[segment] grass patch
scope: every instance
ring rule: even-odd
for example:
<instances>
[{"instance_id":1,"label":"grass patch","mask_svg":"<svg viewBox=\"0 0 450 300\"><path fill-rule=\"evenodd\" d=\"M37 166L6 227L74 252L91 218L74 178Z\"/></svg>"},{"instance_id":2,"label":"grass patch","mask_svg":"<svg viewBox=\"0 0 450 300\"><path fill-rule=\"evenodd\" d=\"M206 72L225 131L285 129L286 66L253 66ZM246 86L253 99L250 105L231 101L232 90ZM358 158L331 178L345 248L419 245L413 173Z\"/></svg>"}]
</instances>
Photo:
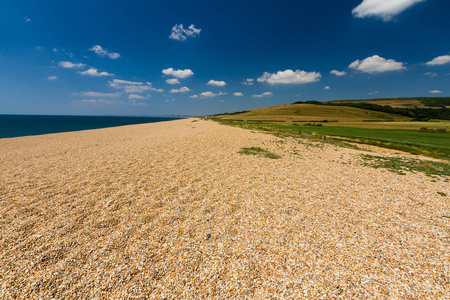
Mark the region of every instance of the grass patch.
<instances>
[{"instance_id":1,"label":"grass patch","mask_svg":"<svg viewBox=\"0 0 450 300\"><path fill-rule=\"evenodd\" d=\"M442 132L424 132L401 130L380 129L364 128L324 126L319 127L315 126L302 126L301 131L304 133L312 133L329 136L339 136L350 142L362 143L392 149L408 152L413 154L417 154L446 159L450 159L450 133ZM285 130L298 131L298 126L281 125L273 124L265 125L265 126L274 127Z\"/></svg>"},{"instance_id":2,"label":"grass patch","mask_svg":"<svg viewBox=\"0 0 450 300\"><path fill-rule=\"evenodd\" d=\"M340 146L355 148L355 146L346 142L361 144L365 144L407 152L413 154L422 155L439 158L446 160L450 160L450 133L446 132L422 132L407 130L382 129L346 127L324 126L300 126L297 124L290 125L272 124L250 121L235 121L219 119L214 120L225 125L230 125L252 130L256 130L266 132L280 137L305 138L321 142L330 143Z\"/></svg>"},{"instance_id":3,"label":"grass patch","mask_svg":"<svg viewBox=\"0 0 450 300\"><path fill-rule=\"evenodd\" d=\"M447 197L447 194L442 192L437 192L440 196Z\"/></svg>"},{"instance_id":4,"label":"grass patch","mask_svg":"<svg viewBox=\"0 0 450 300\"><path fill-rule=\"evenodd\" d=\"M273 159L277 159L281 158L281 156L259 147L250 147L248 148L242 148L241 151L238 152L241 154L250 155L254 155L261 156Z\"/></svg>"},{"instance_id":5,"label":"grass patch","mask_svg":"<svg viewBox=\"0 0 450 300\"><path fill-rule=\"evenodd\" d=\"M383 168L395 173L402 175L406 175L405 171L406 172L420 172L424 173L429 176L450 176L450 164L442 162L429 161L414 159L410 159L394 157L373 156L371 155L365 154L361 156L363 160L363 166L369 166L375 168Z\"/></svg>"}]
</instances>

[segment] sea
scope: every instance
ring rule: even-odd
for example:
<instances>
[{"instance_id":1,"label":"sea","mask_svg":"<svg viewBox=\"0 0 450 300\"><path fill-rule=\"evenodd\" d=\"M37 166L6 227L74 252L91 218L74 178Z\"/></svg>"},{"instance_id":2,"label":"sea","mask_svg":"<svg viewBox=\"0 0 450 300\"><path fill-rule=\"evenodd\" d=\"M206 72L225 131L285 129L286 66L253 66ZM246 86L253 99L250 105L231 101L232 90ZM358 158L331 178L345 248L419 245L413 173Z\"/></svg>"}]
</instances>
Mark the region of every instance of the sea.
<instances>
[{"instance_id":1,"label":"sea","mask_svg":"<svg viewBox=\"0 0 450 300\"><path fill-rule=\"evenodd\" d=\"M150 123L180 119L175 117L133 117L111 116L68 116L46 115L4 115L0 114L0 138L8 138L35 135L85 130L137 124Z\"/></svg>"}]
</instances>

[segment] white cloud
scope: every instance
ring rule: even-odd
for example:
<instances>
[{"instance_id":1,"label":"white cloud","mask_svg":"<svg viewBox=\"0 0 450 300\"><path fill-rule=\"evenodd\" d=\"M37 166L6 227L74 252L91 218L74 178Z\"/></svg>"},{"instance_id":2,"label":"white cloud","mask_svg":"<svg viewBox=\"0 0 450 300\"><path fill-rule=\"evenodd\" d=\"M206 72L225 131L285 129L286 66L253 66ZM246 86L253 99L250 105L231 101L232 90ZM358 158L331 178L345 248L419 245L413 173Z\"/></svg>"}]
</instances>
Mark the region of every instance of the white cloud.
<instances>
[{"instance_id":1,"label":"white cloud","mask_svg":"<svg viewBox=\"0 0 450 300\"><path fill-rule=\"evenodd\" d=\"M77 72L82 75L94 76L98 77L103 76L112 76L115 74L111 74L106 72L97 72L99 71L95 68L89 68L88 70L82 71Z\"/></svg>"},{"instance_id":2,"label":"white cloud","mask_svg":"<svg viewBox=\"0 0 450 300\"><path fill-rule=\"evenodd\" d=\"M181 84L179 80L177 78L173 78L171 79L167 79L166 81L167 83L172 85L177 84Z\"/></svg>"},{"instance_id":3,"label":"white cloud","mask_svg":"<svg viewBox=\"0 0 450 300\"><path fill-rule=\"evenodd\" d=\"M112 59L118 59L121 55L118 53L113 53L106 49L104 49L99 45L94 45L89 50L95 53L99 56L103 57L107 56Z\"/></svg>"},{"instance_id":4,"label":"white cloud","mask_svg":"<svg viewBox=\"0 0 450 300\"><path fill-rule=\"evenodd\" d=\"M325 86L324 88L325 90L329 90L332 89L328 86Z\"/></svg>"},{"instance_id":5,"label":"white cloud","mask_svg":"<svg viewBox=\"0 0 450 300\"><path fill-rule=\"evenodd\" d=\"M189 69L181 70L175 70L172 68L167 68L169 69L165 69L161 72L165 75L172 76L181 79L183 79L191 76L194 75L193 71Z\"/></svg>"},{"instance_id":6,"label":"white cloud","mask_svg":"<svg viewBox=\"0 0 450 300\"><path fill-rule=\"evenodd\" d=\"M256 80L259 82L266 82L270 84L301 84L319 81L321 76L320 73L314 72L307 72L300 70L295 71L288 69L284 71L280 71L272 74L268 72L264 72L262 76Z\"/></svg>"},{"instance_id":7,"label":"white cloud","mask_svg":"<svg viewBox=\"0 0 450 300\"><path fill-rule=\"evenodd\" d=\"M82 68L87 65L80 63L74 63L67 61L61 61L57 64L60 66L64 68L70 68L68 69L77 68Z\"/></svg>"},{"instance_id":8,"label":"white cloud","mask_svg":"<svg viewBox=\"0 0 450 300\"><path fill-rule=\"evenodd\" d=\"M31 22L31 19L29 18L24 18L25 22Z\"/></svg>"},{"instance_id":9,"label":"white cloud","mask_svg":"<svg viewBox=\"0 0 450 300\"><path fill-rule=\"evenodd\" d=\"M427 72L422 75L433 77L437 77L439 75L437 73L433 72Z\"/></svg>"},{"instance_id":10,"label":"white cloud","mask_svg":"<svg viewBox=\"0 0 450 300\"><path fill-rule=\"evenodd\" d=\"M35 47L35 49L39 51L45 50L44 49L44 48L40 46Z\"/></svg>"},{"instance_id":11,"label":"white cloud","mask_svg":"<svg viewBox=\"0 0 450 300\"><path fill-rule=\"evenodd\" d=\"M77 101L75 102L86 104L98 104L113 105L117 105L122 104L122 101L114 100L96 99L82 99L84 100Z\"/></svg>"},{"instance_id":12,"label":"white cloud","mask_svg":"<svg viewBox=\"0 0 450 300\"><path fill-rule=\"evenodd\" d=\"M149 97L150 96L144 96L133 94L129 94L128 97L128 99L135 99L133 100L141 99L145 99Z\"/></svg>"},{"instance_id":13,"label":"white cloud","mask_svg":"<svg viewBox=\"0 0 450 300\"><path fill-rule=\"evenodd\" d=\"M241 82L242 84L247 85L253 85L254 83L254 79L247 79L243 82Z\"/></svg>"},{"instance_id":14,"label":"white cloud","mask_svg":"<svg viewBox=\"0 0 450 300\"><path fill-rule=\"evenodd\" d=\"M99 92L85 91L87 92L83 92L79 94L86 97L116 97L120 96L119 94L115 93L105 93Z\"/></svg>"},{"instance_id":15,"label":"white cloud","mask_svg":"<svg viewBox=\"0 0 450 300\"><path fill-rule=\"evenodd\" d=\"M397 62L392 59L386 59L381 57L377 55L375 55L362 60L363 61L357 60L350 64L349 67L350 68L361 71L367 73L380 73L390 71L396 71L405 69L402 62Z\"/></svg>"},{"instance_id":16,"label":"white cloud","mask_svg":"<svg viewBox=\"0 0 450 300\"><path fill-rule=\"evenodd\" d=\"M251 96L254 98L261 98L267 96L271 96L274 94L271 92L266 92L264 93L259 95L255 94Z\"/></svg>"},{"instance_id":17,"label":"white cloud","mask_svg":"<svg viewBox=\"0 0 450 300\"><path fill-rule=\"evenodd\" d=\"M331 73L329 74L333 74L337 76L342 76L346 75L346 72L344 71L333 70L329 72Z\"/></svg>"},{"instance_id":18,"label":"white cloud","mask_svg":"<svg viewBox=\"0 0 450 300\"><path fill-rule=\"evenodd\" d=\"M228 93L221 93L223 92L215 93L214 93L210 91L207 91L202 93L198 96L203 98L210 97L215 97L225 95Z\"/></svg>"},{"instance_id":19,"label":"white cloud","mask_svg":"<svg viewBox=\"0 0 450 300\"><path fill-rule=\"evenodd\" d=\"M128 102L132 105L135 106L145 106L149 105L147 103L137 102L136 100L132 99Z\"/></svg>"},{"instance_id":20,"label":"white cloud","mask_svg":"<svg viewBox=\"0 0 450 300\"><path fill-rule=\"evenodd\" d=\"M235 96L243 96L243 93L239 92L236 92L232 94Z\"/></svg>"},{"instance_id":21,"label":"white cloud","mask_svg":"<svg viewBox=\"0 0 450 300\"><path fill-rule=\"evenodd\" d=\"M201 29L198 29L194 27L196 26L192 24L186 29L185 30L183 24L179 24L172 27L172 32L169 38L172 39L180 41L184 41L189 37L195 37L200 35Z\"/></svg>"},{"instance_id":22,"label":"white cloud","mask_svg":"<svg viewBox=\"0 0 450 300\"><path fill-rule=\"evenodd\" d=\"M417 3L425 1L426 0L363 0L362 3L352 10L353 15L358 18L362 18L369 17L373 16L382 18L384 21L388 21L392 19L396 15L402 12Z\"/></svg>"},{"instance_id":23,"label":"white cloud","mask_svg":"<svg viewBox=\"0 0 450 300\"><path fill-rule=\"evenodd\" d=\"M173 89L169 92L172 93L181 93L188 92L191 90L187 87L182 87L179 89Z\"/></svg>"},{"instance_id":24,"label":"white cloud","mask_svg":"<svg viewBox=\"0 0 450 300\"><path fill-rule=\"evenodd\" d=\"M440 65L441 65L445 64L450 63L450 55L442 55L444 56L439 56L430 61L424 64L431 66Z\"/></svg>"},{"instance_id":25,"label":"white cloud","mask_svg":"<svg viewBox=\"0 0 450 300\"><path fill-rule=\"evenodd\" d=\"M379 91L372 91L374 92L369 92L368 95L375 95L379 93Z\"/></svg>"},{"instance_id":26,"label":"white cloud","mask_svg":"<svg viewBox=\"0 0 450 300\"><path fill-rule=\"evenodd\" d=\"M50 76L49 75L48 80L55 80L59 77L55 76Z\"/></svg>"},{"instance_id":27,"label":"white cloud","mask_svg":"<svg viewBox=\"0 0 450 300\"><path fill-rule=\"evenodd\" d=\"M227 82L223 81L210 80L207 84L207 85L218 86L222 87L226 85L226 83Z\"/></svg>"},{"instance_id":28,"label":"white cloud","mask_svg":"<svg viewBox=\"0 0 450 300\"><path fill-rule=\"evenodd\" d=\"M197 95L191 95L190 98L199 98L199 96Z\"/></svg>"},{"instance_id":29,"label":"white cloud","mask_svg":"<svg viewBox=\"0 0 450 300\"><path fill-rule=\"evenodd\" d=\"M439 94L443 92L440 90L430 90L429 93L435 94Z\"/></svg>"},{"instance_id":30,"label":"white cloud","mask_svg":"<svg viewBox=\"0 0 450 300\"><path fill-rule=\"evenodd\" d=\"M53 48L52 51L56 53L57 51L58 53L58 49L57 48Z\"/></svg>"},{"instance_id":31,"label":"white cloud","mask_svg":"<svg viewBox=\"0 0 450 300\"><path fill-rule=\"evenodd\" d=\"M144 91L150 90L154 91L161 92L164 90L154 88L150 82L146 82L145 84L142 82L136 82L124 80L116 79L112 80L114 81L108 81L108 85L113 88L117 89L121 89L125 91L127 93L140 93Z\"/></svg>"}]
</instances>

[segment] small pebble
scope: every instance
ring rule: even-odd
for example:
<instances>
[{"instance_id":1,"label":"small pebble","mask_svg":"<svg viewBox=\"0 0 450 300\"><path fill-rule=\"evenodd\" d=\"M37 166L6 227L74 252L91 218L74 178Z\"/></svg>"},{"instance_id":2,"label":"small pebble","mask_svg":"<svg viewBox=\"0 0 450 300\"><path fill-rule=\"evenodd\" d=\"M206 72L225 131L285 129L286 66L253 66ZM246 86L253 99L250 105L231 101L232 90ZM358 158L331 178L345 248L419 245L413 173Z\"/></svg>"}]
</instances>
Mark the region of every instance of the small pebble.
<instances>
[{"instance_id":1,"label":"small pebble","mask_svg":"<svg viewBox=\"0 0 450 300\"><path fill-rule=\"evenodd\" d=\"M207 233L209 234L206 234L206 238L208 241L211 237L211 234Z\"/></svg>"}]
</instances>

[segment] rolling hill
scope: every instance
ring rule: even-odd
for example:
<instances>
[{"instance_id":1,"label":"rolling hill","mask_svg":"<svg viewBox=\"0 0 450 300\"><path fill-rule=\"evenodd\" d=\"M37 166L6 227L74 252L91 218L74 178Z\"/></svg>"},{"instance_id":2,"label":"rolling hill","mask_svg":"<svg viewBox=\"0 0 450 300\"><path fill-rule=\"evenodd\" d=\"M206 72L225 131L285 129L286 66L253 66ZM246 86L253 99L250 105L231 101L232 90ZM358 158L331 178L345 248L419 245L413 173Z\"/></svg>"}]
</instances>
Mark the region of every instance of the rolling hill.
<instances>
[{"instance_id":1,"label":"rolling hill","mask_svg":"<svg viewBox=\"0 0 450 300\"><path fill-rule=\"evenodd\" d=\"M263 108L255 109L239 113L217 115L213 117L226 120L267 121L304 122L317 122L326 120L328 121L351 122L374 121L408 121L410 118L402 116L380 112L366 110L358 108L342 106L321 105L307 104L285 104L281 105Z\"/></svg>"}]
</instances>

